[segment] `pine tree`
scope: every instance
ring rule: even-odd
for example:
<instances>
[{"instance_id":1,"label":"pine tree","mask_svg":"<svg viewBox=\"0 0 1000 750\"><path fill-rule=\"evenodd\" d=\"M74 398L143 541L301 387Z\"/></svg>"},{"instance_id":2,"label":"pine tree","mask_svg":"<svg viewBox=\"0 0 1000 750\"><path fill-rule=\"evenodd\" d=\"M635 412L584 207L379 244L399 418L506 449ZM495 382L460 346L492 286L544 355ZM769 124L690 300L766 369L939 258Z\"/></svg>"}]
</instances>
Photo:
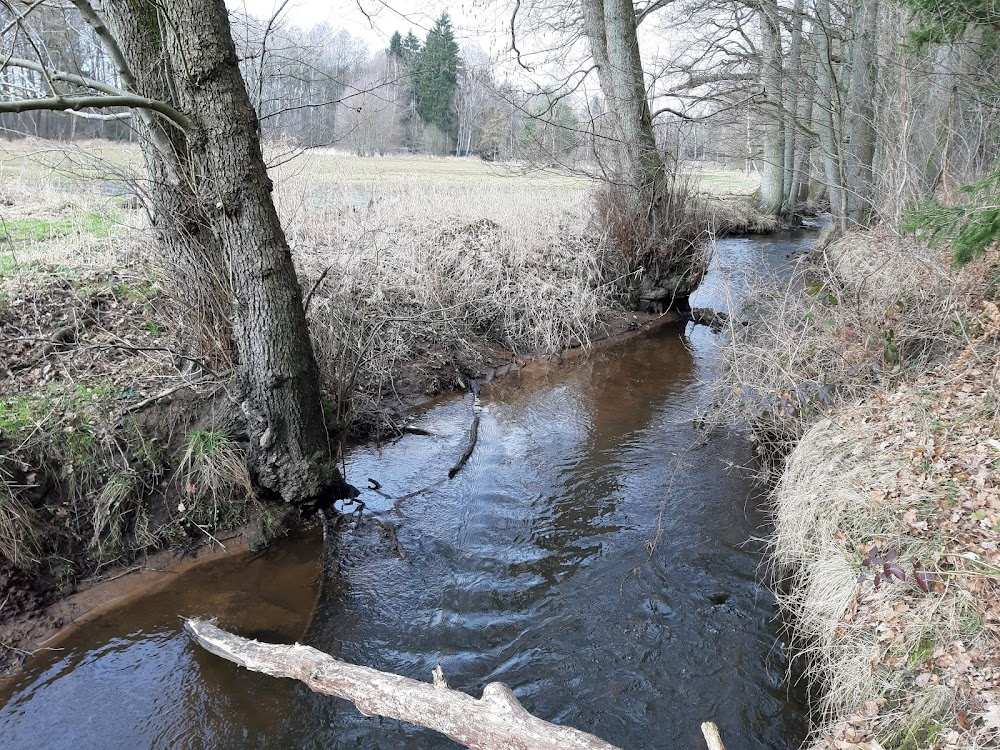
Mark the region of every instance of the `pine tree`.
<instances>
[{"instance_id":1,"label":"pine tree","mask_svg":"<svg viewBox=\"0 0 1000 750\"><path fill-rule=\"evenodd\" d=\"M1000 239L1000 159L997 159L992 172L957 191L962 200L950 205L943 204L935 198L930 198L918 204L904 216L903 230L915 232L918 237L933 247L943 242L949 242L955 265L961 266L983 255L987 247ZM1000 40L1000 8L994 0L953 0L947 3L936 0L902 0L915 14L918 29L910 34L910 42L919 49L933 44L958 43L971 28L980 27L986 36L986 47L996 49Z\"/></svg>"},{"instance_id":2,"label":"pine tree","mask_svg":"<svg viewBox=\"0 0 1000 750\"><path fill-rule=\"evenodd\" d=\"M413 59L419 57L422 50L421 44L419 40L414 34L412 30L410 30L402 43L403 57L405 59Z\"/></svg>"},{"instance_id":3,"label":"pine tree","mask_svg":"<svg viewBox=\"0 0 1000 750\"><path fill-rule=\"evenodd\" d=\"M390 39L390 44L388 50L390 56L400 59L404 57L403 42L402 37L399 31L397 30Z\"/></svg>"},{"instance_id":4,"label":"pine tree","mask_svg":"<svg viewBox=\"0 0 1000 750\"><path fill-rule=\"evenodd\" d=\"M418 114L418 98L419 78L423 50L420 42L411 29L404 38L398 31L391 36L389 49L390 59L396 62L395 70L400 86L400 98L405 104L405 109L400 117L403 133L404 146L410 150L417 150L420 138L420 124Z\"/></svg>"},{"instance_id":5,"label":"pine tree","mask_svg":"<svg viewBox=\"0 0 1000 750\"><path fill-rule=\"evenodd\" d=\"M455 39L449 15L446 10L436 22L434 27L428 34L419 63L417 85L418 113L425 124L434 126L446 135L451 135L453 116L453 102L457 86L459 49Z\"/></svg>"}]
</instances>

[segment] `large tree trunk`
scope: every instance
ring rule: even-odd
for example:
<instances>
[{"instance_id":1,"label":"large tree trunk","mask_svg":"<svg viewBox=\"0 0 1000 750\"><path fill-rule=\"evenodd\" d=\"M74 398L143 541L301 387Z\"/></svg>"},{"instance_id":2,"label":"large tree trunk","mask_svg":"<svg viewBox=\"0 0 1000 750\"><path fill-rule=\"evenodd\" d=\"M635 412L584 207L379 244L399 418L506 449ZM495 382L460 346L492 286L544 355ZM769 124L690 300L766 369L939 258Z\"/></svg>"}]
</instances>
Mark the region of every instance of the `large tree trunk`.
<instances>
[{"instance_id":1,"label":"large tree trunk","mask_svg":"<svg viewBox=\"0 0 1000 750\"><path fill-rule=\"evenodd\" d=\"M841 126L841 94L834 57L830 8L830 0L816 0L817 23L814 31L817 54L817 67L814 110L815 122L824 170L828 197L835 227L842 231L846 229L846 193L840 146Z\"/></svg>"},{"instance_id":2,"label":"large tree trunk","mask_svg":"<svg viewBox=\"0 0 1000 750\"><path fill-rule=\"evenodd\" d=\"M784 100L782 46L777 4L774 0L761 0L759 12L762 62L761 79L766 99L766 108L763 127L762 179L758 195L758 205L763 212L776 215L782 212L785 194L785 146L786 104Z\"/></svg>"},{"instance_id":3,"label":"large tree trunk","mask_svg":"<svg viewBox=\"0 0 1000 750\"><path fill-rule=\"evenodd\" d=\"M802 73L803 0L795 0L791 21L792 26L788 56L788 74L785 81L784 99L786 119L784 138L784 209L787 216L791 217L797 212L802 180L802 171L808 157L807 139L799 125L810 123L811 115L811 94L808 90L808 83Z\"/></svg>"},{"instance_id":4,"label":"large tree trunk","mask_svg":"<svg viewBox=\"0 0 1000 750\"><path fill-rule=\"evenodd\" d=\"M858 0L854 10L852 29L852 41L849 47L849 57L851 74L848 92L847 114L849 123L846 155L847 221L849 226L867 227L873 216L872 201L872 181L875 150L874 101L875 78L877 71L877 61L875 52L878 11L878 0Z\"/></svg>"},{"instance_id":5,"label":"large tree trunk","mask_svg":"<svg viewBox=\"0 0 1000 750\"><path fill-rule=\"evenodd\" d=\"M633 222L641 239L635 251L646 261L644 286L657 288L658 292L683 305L700 280L704 270L691 251L685 256L678 255L672 247L661 253L649 247L658 243L669 246L672 235L677 236L677 228L670 225L680 215L671 208L674 169L666 163L656 145L637 36L635 9L631 0L580 0L586 34L618 143L616 171L613 177L615 188L624 191L624 206L628 221Z\"/></svg>"},{"instance_id":6,"label":"large tree trunk","mask_svg":"<svg viewBox=\"0 0 1000 750\"><path fill-rule=\"evenodd\" d=\"M104 9L123 49L132 57L133 69L145 71L137 82L140 92L163 98L189 117L192 125L185 134L170 133L170 155L151 138L145 149L152 179L156 180L154 204L161 238L168 246L181 248L186 259L197 258L205 274L216 274L217 284L228 292L237 357L239 399L250 440L250 462L259 484L293 503L313 499L340 482L331 457L320 398L318 368L314 358L291 253L271 199L271 186L260 149L258 122L238 66L224 0L174 0L165 6L148 0L105 0Z\"/></svg>"},{"instance_id":7,"label":"large tree trunk","mask_svg":"<svg viewBox=\"0 0 1000 750\"><path fill-rule=\"evenodd\" d=\"M219 242L210 229L210 220L196 194L193 167L187 145L187 134L141 110L134 119L147 169L147 180L142 191L151 215L162 255L162 265L169 271L173 292L189 309L188 321L197 331L192 343L206 356L231 364L234 357L229 310L232 302L225 260ZM173 100L169 69L164 63L163 41L160 35L161 20L156 6L142 0L107 0L104 4L109 26L124 58L118 72L129 89L151 99L168 102ZM94 14L92 23L101 24L101 19Z\"/></svg>"}]
</instances>

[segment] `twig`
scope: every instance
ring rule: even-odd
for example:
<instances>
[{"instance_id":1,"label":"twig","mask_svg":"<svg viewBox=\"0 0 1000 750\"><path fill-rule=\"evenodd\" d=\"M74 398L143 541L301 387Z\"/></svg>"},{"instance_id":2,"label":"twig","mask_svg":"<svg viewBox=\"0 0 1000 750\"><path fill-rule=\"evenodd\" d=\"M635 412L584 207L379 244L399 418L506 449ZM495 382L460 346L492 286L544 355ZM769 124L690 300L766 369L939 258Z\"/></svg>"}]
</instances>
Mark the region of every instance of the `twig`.
<instances>
[{"instance_id":1,"label":"twig","mask_svg":"<svg viewBox=\"0 0 1000 750\"><path fill-rule=\"evenodd\" d=\"M714 722L705 722L701 724L701 731L710 750L725 750L719 731Z\"/></svg>"},{"instance_id":2,"label":"twig","mask_svg":"<svg viewBox=\"0 0 1000 750\"><path fill-rule=\"evenodd\" d=\"M44 651L60 652L65 650L65 648L59 647L42 647L32 650L28 650L13 646L3 641L0 641L0 646L11 652L17 653L25 657L32 657L39 652Z\"/></svg>"},{"instance_id":3,"label":"twig","mask_svg":"<svg viewBox=\"0 0 1000 750\"><path fill-rule=\"evenodd\" d=\"M308 312L308 309L314 294L317 290L319 286L333 267L331 264L324 270L313 285L306 297L303 305L304 311Z\"/></svg>"},{"instance_id":4,"label":"twig","mask_svg":"<svg viewBox=\"0 0 1000 750\"><path fill-rule=\"evenodd\" d=\"M382 536L389 543L390 551L402 560L408 560L405 551L398 539L395 525L389 522L383 521L377 518L369 517L370 521L378 525L382 530Z\"/></svg>"},{"instance_id":5,"label":"twig","mask_svg":"<svg viewBox=\"0 0 1000 750\"><path fill-rule=\"evenodd\" d=\"M213 542L219 546L223 551L228 551L225 545L214 536L208 531L208 527L196 523L192 524L197 528L203 533Z\"/></svg>"},{"instance_id":6,"label":"twig","mask_svg":"<svg viewBox=\"0 0 1000 750\"><path fill-rule=\"evenodd\" d=\"M474 451L478 438L478 432L481 408L478 397L478 383L474 380L470 381L474 397L473 408L473 415L469 433L469 438L466 447L464 451L456 463L448 472L448 478L451 479L461 470Z\"/></svg>"},{"instance_id":7,"label":"twig","mask_svg":"<svg viewBox=\"0 0 1000 750\"><path fill-rule=\"evenodd\" d=\"M199 385L212 380L217 380L216 376L207 376L191 382L184 382L160 392L126 408L123 413L130 413L141 410L150 405L182 389Z\"/></svg>"}]
</instances>

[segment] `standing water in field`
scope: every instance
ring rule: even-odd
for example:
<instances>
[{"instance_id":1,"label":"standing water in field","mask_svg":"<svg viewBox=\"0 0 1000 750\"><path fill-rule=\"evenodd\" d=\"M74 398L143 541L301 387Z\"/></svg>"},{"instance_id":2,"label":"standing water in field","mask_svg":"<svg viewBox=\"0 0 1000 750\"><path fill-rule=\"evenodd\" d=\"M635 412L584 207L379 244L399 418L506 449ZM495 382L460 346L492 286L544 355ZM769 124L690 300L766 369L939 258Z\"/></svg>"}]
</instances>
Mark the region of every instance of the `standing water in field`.
<instances>
[{"instance_id":1,"label":"standing water in field","mask_svg":"<svg viewBox=\"0 0 1000 750\"><path fill-rule=\"evenodd\" d=\"M478 695L491 680L508 683L527 710L543 718L588 731L624 748L703 748L699 724L709 719L718 723L728 750L795 747L804 736L804 712L789 695L771 596L760 582L761 545L749 540L766 532L759 490L729 466L749 463L749 450L740 436L704 438L691 424L716 358L711 331L678 325L650 333L566 365L516 374L483 389L479 441L467 465L450 481L446 476L465 444L472 397L447 399L423 414L418 423L430 435L407 435L388 446L354 448L347 457L347 479L362 488L372 476L390 497L362 491L366 506L359 526L339 532L333 557L337 572L326 579L315 609L320 544L314 537L289 540L259 559L233 558L191 572L160 593L116 610L73 632L55 650L30 661L25 672L0 691L0 733L4 748L448 748L456 745L431 731L361 715L348 703L311 693L300 684L246 672L192 645L182 633L178 615L219 615L221 626L265 641L304 641L345 660L425 680L440 663L451 687ZM724 241L696 304L725 309L721 278L738 291L748 268L778 265L810 240L806 235ZM406 559L398 557L368 515L394 525Z\"/></svg>"}]
</instances>

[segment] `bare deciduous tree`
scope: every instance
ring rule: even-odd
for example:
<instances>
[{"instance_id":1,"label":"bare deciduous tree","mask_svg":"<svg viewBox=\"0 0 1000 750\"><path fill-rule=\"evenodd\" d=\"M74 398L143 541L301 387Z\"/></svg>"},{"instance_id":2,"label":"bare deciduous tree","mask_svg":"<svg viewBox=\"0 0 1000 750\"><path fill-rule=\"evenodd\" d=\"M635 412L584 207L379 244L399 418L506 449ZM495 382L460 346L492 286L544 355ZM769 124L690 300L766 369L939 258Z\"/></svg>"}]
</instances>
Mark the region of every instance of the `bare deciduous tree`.
<instances>
[{"instance_id":1,"label":"bare deciduous tree","mask_svg":"<svg viewBox=\"0 0 1000 750\"><path fill-rule=\"evenodd\" d=\"M49 69L47 56L37 53L37 62L8 60L9 66L40 70L50 90L47 95L0 103L0 110L129 107L139 114L137 125L153 187L149 195L157 234L180 270L209 279L206 289L223 318L232 322L232 340L237 356L237 400L249 439L249 459L259 485L291 502L305 502L343 484L331 455L320 399L319 379L291 254L275 210L259 140L259 122L242 78L224 0L176 0L166 5L148 0L105 0L100 11L87 0L71 1L102 42L116 68L114 85Z\"/></svg>"}]
</instances>

